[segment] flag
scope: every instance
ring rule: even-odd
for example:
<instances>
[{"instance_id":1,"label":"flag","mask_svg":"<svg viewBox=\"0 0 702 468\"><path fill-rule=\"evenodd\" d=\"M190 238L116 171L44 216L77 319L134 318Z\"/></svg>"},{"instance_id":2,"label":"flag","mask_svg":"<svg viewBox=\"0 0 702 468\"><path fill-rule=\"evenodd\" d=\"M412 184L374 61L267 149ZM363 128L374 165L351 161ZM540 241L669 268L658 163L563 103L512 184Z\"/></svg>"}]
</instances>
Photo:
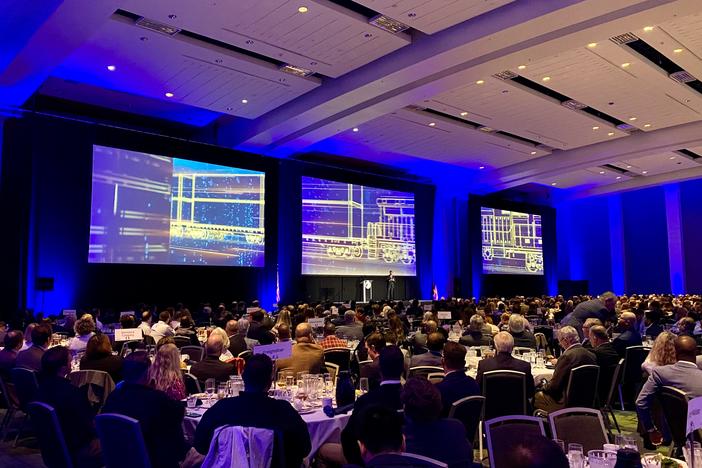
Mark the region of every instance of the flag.
<instances>
[{"instance_id":1,"label":"flag","mask_svg":"<svg viewBox=\"0 0 702 468\"><path fill-rule=\"evenodd\" d=\"M436 283L433 283L432 290L432 298L435 302L436 301L438 300L438 289Z\"/></svg>"},{"instance_id":2,"label":"flag","mask_svg":"<svg viewBox=\"0 0 702 468\"><path fill-rule=\"evenodd\" d=\"M276 303L280 304L280 291L279 272L279 268L277 264L276 275Z\"/></svg>"}]
</instances>

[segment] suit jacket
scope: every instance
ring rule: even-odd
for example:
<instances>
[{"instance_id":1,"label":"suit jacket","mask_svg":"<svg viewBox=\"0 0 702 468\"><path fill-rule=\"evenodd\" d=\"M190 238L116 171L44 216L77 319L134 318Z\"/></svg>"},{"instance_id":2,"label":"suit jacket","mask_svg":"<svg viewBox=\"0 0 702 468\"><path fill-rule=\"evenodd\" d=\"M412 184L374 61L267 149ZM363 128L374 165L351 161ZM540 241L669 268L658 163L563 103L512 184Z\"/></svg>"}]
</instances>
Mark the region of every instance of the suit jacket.
<instances>
[{"instance_id":1,"label":"suit jacket","mask_svg":"<svg viewBox=\"0 0 702 468\"><path fill-rule=\"evenodd\" d=\"M4 349L0 351L0 377L6 382L10 380L9 372L12 368L16 367L17 351L8 349Z\"/></svg>"},{"instance_id":2,"label":"suit jacket","mask_svg":"<svg viewBox=\"0 0 702 468\"><path fill-rule=\"evenodd\" d=\"M534 335L529 330L525 330L519 333L510 332L514 340L514 346L519 347L526 347L536 349L536 341Z\"/></svg>"},{"instance_id":3,"label":"suit jacket","mask_svg":"<svg viewBox=\"0 0 702 468\"><path fill-rule=\"evenodd\" d=\"M604 324L606 320L611 320L614 314L609 312L605 307L603 302L598 299L594 299L582 302L577 305L573 311L565 317L561 322L562 325L567 325L576 327L579 331L587 318L595 318L600 319Z\"/></svg>"},{"instance_id":4,"label":"suit jacket","mask_svg":"<svg viewBox=\"0 0 702 468\"><path fill-rule=\"evenodd\" d=\"M237 371L233 364L221 361L218 356L206 356L203 360L192 365L190 373L194 375L201 383L201 386L208 378L214 378L218 383L228 381L230 375L236 375Z\"/></svg>"},{"instance_id":5,"label":"suit jacket","mask_svg":"<svg viewBox=\"0 0 702 468\"><path fill-rule=\"evenodd\" d=\"M377 405L386 407L398 410L402 408L402 404L400 400L401 385L399 384L387 384L381 385L376 389L370 391L356 400L353 411L346 426L342 431L341 436L341 440L344 456L349 463L354 463L363 466L359 448L357 443L361 418L363 412L370 407Z\"/></svg>"},{"instance_id":6,"label":"suit jacket","mask_svg":"<svg viewBox=\"0 0 702 468\"><path fill-rule=\"evenodd\" d=\"M442 367L442 359L441 352L430 351L425 353L413 356L410 361L410 367L423 366L431 366Z\"/></svg>"},{"instance_id":7,"label":"suit jacket","mask_svg":"<svg viewBox=\"0 0 702 468\"><path fill-rule=\"evenodd\" d=\"M490 345L491 341L492 341L491 337L481 332L468 332L459 338L459 343L465 346L485 346Z\"/></svg>"},{"instance_id":8,"label":"suit jacket","mask_svg":"<svg viewBox=\"0 0 702 468\"><path fill-rule=\"evenodd\" d=\"M277 359L276 366L277 371L287 370L295 373L302 372L317 374L321 372L324 365L324 349L316 343L300 342L292 345L292 354L290 358Z\"/></svg>"},{"instance_id":9,"label":"suit jacket","mask_svg":"<svg viewBox=\"0 0 702 468\"><path fill-rule=\"evenodd\" d=\"M571 369L584 365L596 365L597 363L595 355L583 347L578 343L565 350L558 359L554 371L553 377L543 392L557 401L561 401L568 383Z\"/></svg>"},{"instance_id":10,"label":"suit jacket","mask_svg":"<svg viewBox=\"0 0 702 468\"><path fill-rule=\"evenodd\" d=\"M611 342L621 358L625 357L626 348L632 346L637 346L642 344L641 337L637 331L633 330L626 330Z\"/></svg>"},{"instance_id":11,"label":"suit jacket","mask_svg":"<svg viewBox=\"0 0 702 468\"><path fill-rule=\"evenodd\" d=\"M454 402L469 396L481 395L480 389L475 380L471 377L466 375L463 371L457 370L448 373L442 381L435 385L441 394L442 402L442 417L447 417L451 407Z\"/></svg>"},{"instance_id":12,"label":"suit jacket","mask_svg":"<svg viewBox=\"0 0 702 468\"><path fill-rule=\"evenodd\" d=\"M248 350L252 350L253 346L261 344L258 341L248 338L244 335L238 333L230 337L229 336L230 342L229 350L234 357L237 357L240 353Z\"/></svg>"},{"instance_id":13,"label":"suit jacket","mask_svg":"<svg viewBox=\"0 0 702 468\"><path fill-rule=\"evenodd\" d=\"M33 346L19 353L16 360L15 366L30 369L37 371L41 371L41 359L45 351L46 350L38 346Z\"/></svg>"},{"instance_id":14,"label":"suit jacket","mask_svg":"<svg viewBox=\"0 0 702 468\"><path fill-rule=\"evenodd\" d=\"M473 455L471 443L467 440L465 428L459 420L444 418L427 423L416 423L406 418L403 432L405 436L406 452L425 456L446 463L452 468L472 466Z\"/></svg>"},{"instance_id":15,"label":"suit jacket","mask_svg":"<svg viewBox=\"0 0 702 468\"><path fill-rule=\"evenodd\" d=\"M644 335L650 336L651 338L655 340L655 339L658 335L664 331L663 327L658 323L653 323L649 326L644 328Z\"/></svg>"},{"instance_id":16,"label":"suit jacket","mask_svg":"<svg viewBox=\"0 0 702 468\"><path fill-rule=\"evenodd\" d=\"M358 340L363 339L363 325L358 322L354 322L350 325L342 325L337 327L337 331L340 335L345 336L351 339Z\"/></svg>"},{"instance_id":17,"label":"suit jacket","mask_svg":"<svg viewBox=\"0 0 702 468\"><path fill-rule=\"evenodd\" d=\"M498 352L495 357L483 359L479 361L476 379L477 384L482 388L482 379L485 372L500 370L508 370L521 372L525 373L527 398L534 397L534 379L531 372L531 364L520 359L514 358L511 354L503 352Z\"/></svg>"},{"instance_id":18,"label":"suit jacket","mask_svg":"<svg viewBox=\"0 0 702 468\"><path fill-rule=\"evenodd\" d=\"M247 335L250 338L258 341L261 345L271 344L275 341L275 337L270 331L263 327L263 323L252 321L248 330Z\"/></svg>"},{"instance_id":19,"label":"suit jacket","mask_svg":"<svg viewBox=\"0 0 702 468\"><path fill-rule=\"evenodd\" d=\"M151 463L154 468L169 467L179 467L179 461L183 459L187 450L182 427L185 410L181 403L170 399L164 392L142 385L126 382L121 383L109 396L101 413L117 413L131 417L139 421Z\"/></svg>"},{"instance_id":20,"label":"suit jacket","mask_svg":"<svg viewBox=\"0 0 702 468\"><path fill-rule=\"evenodd\" d=\"M702 396L702 372L695 363L683 361L679 361L672 365L660 366L654 368L639 394L636 401L637 413L640 421L645 429L650 431L654 426L651 411L651 407L657 393L664 386L671 386L684 392L691 398Z\"/></svg>"},{"instance_id":21,"label":"suit jacket","mask_svg":"<svg viewBox=\"0 0 702 468\"><path fill-rule=\"evenodd\" d=\"M307 456L311 448L310 436L306 424L294 408L286 401L269 398L265 393L244 392L237 397L221 400L205 413L197 427L194 438L194 447L200 454L207 454L215 429L225 425L232 425L270 429L282 433L283 443L286 459L290 466L300 466L303 458ZM276 457L272 466L276 467Z\"/></svg>"},{"instance_id":22,"label":"suit jacket","mask_svg":"<svg viewBox=\"0 0 702 468\"><path fill-rule=\"evenodd\" d=\"M589 350L595 355L597 363L600 367L600 371L598 387L598 394L600 398L600 401L604 402L608 395L613 375L620 358L611 341Z\"/></svg>"}]
</instances>

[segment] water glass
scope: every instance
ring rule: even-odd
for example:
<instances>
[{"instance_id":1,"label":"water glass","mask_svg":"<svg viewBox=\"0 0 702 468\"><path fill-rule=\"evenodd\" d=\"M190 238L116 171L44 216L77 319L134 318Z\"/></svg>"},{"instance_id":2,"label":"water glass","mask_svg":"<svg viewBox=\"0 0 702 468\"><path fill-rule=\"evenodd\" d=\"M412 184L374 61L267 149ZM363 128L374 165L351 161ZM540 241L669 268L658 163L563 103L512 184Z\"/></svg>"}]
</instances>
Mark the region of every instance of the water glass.
<instances>
[{"instance_id":1,"label":"water glass","mask_svg":"<svg viewBox=\"0 0 702 468\"><path fill-rule=\"evenodd\" d=\"M211 405L211 397L215 394L216 388L216 383L215 379L211 378L206 380L205 385L205 391L208 397L208 405Z\"/></svg>"},{"instance_id":2,"label":"water glass","mask_svg":"<svg viewBox=\"0 0 702 468\"><path fill-rule=\"evenodd\" d=\"M223 382L224 383L219 383L217 393L218 399L223 399L227 397L229 392L228 387L229 387L227 383Z\"/></svg>"},{"instance_id":3,"label":"water glass","mask_svg":"<svg viewBox=\"0 0 702 468\"><path fill-rule=\"evenodd\" d=\"M702 467L702 448L699 442L693 442L693 448L692 452L694 453L694 467ZM690 448L690 442L688 441L683 448L683 452L684 458L688 466L692 466L692 456Z\"/></svg>"},{"instance_id":4,"label":"water glass","mask_svg":"<svg viewBox=\"0 0 702 468\"><path fill-rule=\"evenodd\" d=\"M364 394L368 393L369 389L369 382L367 377L361 377L360 380L359 388L360 388L362 394Z\"/></svg>"},{"instance_id":5,"label":"water glass","mask_svg":"<svg viewBox=\"0 0 702 468\"><path fill-rule=\"evenodd\" d=\"M615 435L615 444L622 448L630 448L635 450L639 450L635 438L631 436L619 435Z\"/></svg>"},{"instance_id":6,"label":"water glass","mask_svg":"<svg viewBox=\"0 0 702 468\"><path fill-rule=\"evenodd\" d=\"M588 453L588 460L590 468L614 468L617 458L617 453L612 451L598 450L590 450Z\"/></svg>"},{"instance_id":7,"label":"water glass","mask_svg":"<svg viewBox=\"0 0 702 468\"><path fill-rule=\"evenodd\" d=\"M186 400L188 409L193 409L196 407L197 401L197 397L194 395L188 395Z\"/></svg>"}]
</instances>

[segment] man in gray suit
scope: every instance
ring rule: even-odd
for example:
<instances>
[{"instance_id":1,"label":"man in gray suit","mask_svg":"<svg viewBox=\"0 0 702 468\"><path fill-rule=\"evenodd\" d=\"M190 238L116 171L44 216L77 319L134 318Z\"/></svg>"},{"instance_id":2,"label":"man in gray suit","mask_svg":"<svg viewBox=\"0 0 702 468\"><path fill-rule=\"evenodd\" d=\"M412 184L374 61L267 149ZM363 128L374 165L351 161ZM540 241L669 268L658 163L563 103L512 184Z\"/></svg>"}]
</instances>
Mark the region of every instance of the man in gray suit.
<instances>
[{"instance_id":1,"label":"man in gray suit","mask_svg":"<svg viewBox=\"0 0 702 468\"><path fill-rule=\"evenodd\" d=\"M362 340L364 336L363 333L363 324L357 321L356 320L356 313L351 310L345 312L344 317L344 324L337 327L337 333L342 336L350 339L357 340Z\"/></svg>"},{"instance_id":2,"label":"man in gray suit","mask_svg":"<svg viewBox=\"0 0 702 468\"><path fill-rule=\"evenodd\" d=\"M644 428L649 434L651 442L656 445L661 444L662 436L654 424L651 411L651 407L658 391L665 386L671 386L686 393L691 398L702 396L702 371L696 366L696 343L693 337L687 336L679 336L674 342L677 362L672 365L660 366L653 369L647 381L644 385L637 399L636 404L638 417Z\"/></svg>"}]
</instances>

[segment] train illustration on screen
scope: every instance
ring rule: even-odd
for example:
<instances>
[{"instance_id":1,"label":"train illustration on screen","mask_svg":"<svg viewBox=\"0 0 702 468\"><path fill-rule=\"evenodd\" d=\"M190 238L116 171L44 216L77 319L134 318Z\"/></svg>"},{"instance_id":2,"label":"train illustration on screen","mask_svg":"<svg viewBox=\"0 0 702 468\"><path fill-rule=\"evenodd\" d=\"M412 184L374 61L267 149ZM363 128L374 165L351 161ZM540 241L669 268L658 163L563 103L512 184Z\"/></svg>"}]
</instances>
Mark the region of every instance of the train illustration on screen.
<instances>
[{"instance_id":1,"label":"train illustration on screen","mask_svg":"<svg viewBox=\"0 0 702 468\"><path fill-rule=\"evenodd\" d=\"M482 246L483 271L487 273L530 274L543 274L543 257L541 223L541 216L513 211L482 207L481 212Z\"/></svg>"}]
</instances>

